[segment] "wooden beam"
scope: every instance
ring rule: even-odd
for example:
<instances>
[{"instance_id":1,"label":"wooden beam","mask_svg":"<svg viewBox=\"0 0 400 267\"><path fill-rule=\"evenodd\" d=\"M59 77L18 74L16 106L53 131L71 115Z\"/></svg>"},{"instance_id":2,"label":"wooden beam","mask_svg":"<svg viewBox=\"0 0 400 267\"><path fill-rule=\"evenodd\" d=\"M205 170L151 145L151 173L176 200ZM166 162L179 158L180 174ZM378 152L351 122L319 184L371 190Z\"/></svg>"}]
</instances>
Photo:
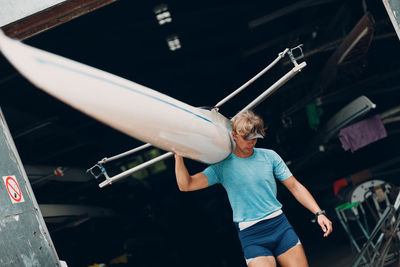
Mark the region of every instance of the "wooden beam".
<instances>
[{"instance_id":1,"label":"wooden beam","mask_svg":"<svg viewBox=\"0 0 400 267\"><path fill-rule=\"evenodd\" d=\"M118 0L69 0L22 19L4 26L2 28L6 35L13 38L23 40L47 30L64 23L102 7Z\"/></svg>"}]
</instances>

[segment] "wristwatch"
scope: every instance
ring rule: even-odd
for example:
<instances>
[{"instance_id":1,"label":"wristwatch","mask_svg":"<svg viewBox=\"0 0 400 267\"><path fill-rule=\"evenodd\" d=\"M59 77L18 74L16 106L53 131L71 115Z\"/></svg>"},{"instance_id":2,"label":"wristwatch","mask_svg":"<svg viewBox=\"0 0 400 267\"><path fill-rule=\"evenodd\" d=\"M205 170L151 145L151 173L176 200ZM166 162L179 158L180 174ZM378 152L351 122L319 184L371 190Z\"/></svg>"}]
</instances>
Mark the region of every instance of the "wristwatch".
<instances>
[{"instance_id":1,"label":"wristwatch","mask_svg":"<svg viewBox=\"0 0 400 267\"><path fill-rule=\"evenodd\" d=\"M319 212L315 213L315 220L317 221L319 215L325 214L324 215L326 214L325 210L320 210L322 211L317 211Z\"/></svg>"}]
</instances>

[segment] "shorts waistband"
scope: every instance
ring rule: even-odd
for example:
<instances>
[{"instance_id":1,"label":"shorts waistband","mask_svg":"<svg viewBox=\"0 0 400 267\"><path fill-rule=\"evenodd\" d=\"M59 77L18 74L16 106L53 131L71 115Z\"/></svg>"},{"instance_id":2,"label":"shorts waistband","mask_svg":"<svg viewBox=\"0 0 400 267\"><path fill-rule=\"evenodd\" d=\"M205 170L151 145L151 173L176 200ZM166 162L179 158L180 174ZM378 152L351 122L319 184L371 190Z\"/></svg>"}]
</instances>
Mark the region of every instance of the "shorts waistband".
<instances>
[{"instance_id":1,"label":"shorts waistband","mask_svg":"<svg viewBox=\"0 0 400 267\"><path fill-rule=\"evenodd\" d=\"M252 226L253 225L261 221L262 221L274 218L282 214L284 212L280 209L270 214L265 217L261 218L262 219L252 221L244 222L235 223L235 224L237 227L238 231L241 231Z\"/></svg>"}]
</instances>

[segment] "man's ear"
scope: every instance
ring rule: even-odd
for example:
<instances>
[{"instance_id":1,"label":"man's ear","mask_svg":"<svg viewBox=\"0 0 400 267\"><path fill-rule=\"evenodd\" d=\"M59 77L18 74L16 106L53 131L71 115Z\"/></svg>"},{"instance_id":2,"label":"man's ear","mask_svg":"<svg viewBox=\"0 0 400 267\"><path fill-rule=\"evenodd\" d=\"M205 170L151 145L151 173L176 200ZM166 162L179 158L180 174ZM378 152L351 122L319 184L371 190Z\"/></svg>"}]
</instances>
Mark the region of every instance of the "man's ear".
<instances>
[{"instance_id":1,"label":"man's ear","mask_svg":"<svg viewBox=\"0 0 400 267\"><path fill-rule=\"evenodd\" d=\"M236 132L232 130L232 137L235 142L236 142L237 137L237 133Z\"/></svg>"}]
</instances>

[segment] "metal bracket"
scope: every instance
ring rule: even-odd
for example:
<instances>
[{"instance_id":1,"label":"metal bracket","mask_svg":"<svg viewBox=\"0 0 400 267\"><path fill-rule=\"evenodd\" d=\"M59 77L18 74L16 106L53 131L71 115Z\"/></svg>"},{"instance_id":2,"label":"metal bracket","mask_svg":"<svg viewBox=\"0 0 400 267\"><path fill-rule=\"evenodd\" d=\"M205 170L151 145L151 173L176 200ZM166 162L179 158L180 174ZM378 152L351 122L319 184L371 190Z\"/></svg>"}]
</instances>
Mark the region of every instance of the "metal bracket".
<instances>
[{"instance_id":1,"label":"metal bracket","mask_svg":"<svg viewBox=\"0 0 400 267\"><path fill-rule=\"evenodd\" d=\"M292 63L296 66L298 65L297 60L304 58L304 54L302 49L303 45L304 44L301 44L295 47L290 49L287 53ZM295 56L297 50L299 50L299 55L297 56Z\"/></svg>"},{"instance_id":2,"label":"metal bracket","mask_svg":"<svg viewBox=\"0 0 400 267\"><path fill-rule=\"evenodd\" d=\"M92 167L87 170L86 172L91 174L96 179L103 175L107 178L109 178L105 168L102 164L100 160L99 162ZM102 162L104 160L103 158Z\"/></svg>"}]
</instances>

